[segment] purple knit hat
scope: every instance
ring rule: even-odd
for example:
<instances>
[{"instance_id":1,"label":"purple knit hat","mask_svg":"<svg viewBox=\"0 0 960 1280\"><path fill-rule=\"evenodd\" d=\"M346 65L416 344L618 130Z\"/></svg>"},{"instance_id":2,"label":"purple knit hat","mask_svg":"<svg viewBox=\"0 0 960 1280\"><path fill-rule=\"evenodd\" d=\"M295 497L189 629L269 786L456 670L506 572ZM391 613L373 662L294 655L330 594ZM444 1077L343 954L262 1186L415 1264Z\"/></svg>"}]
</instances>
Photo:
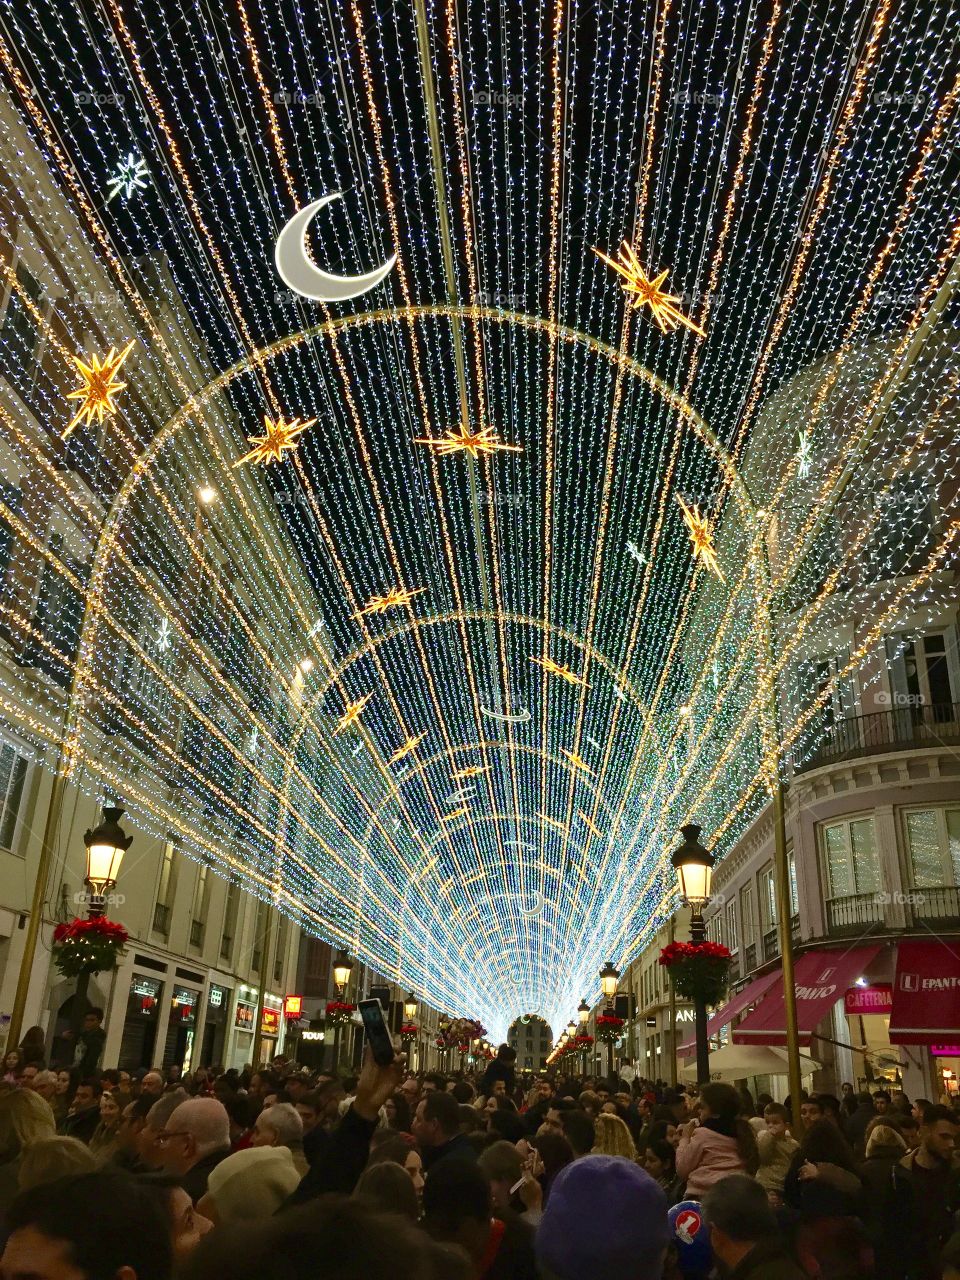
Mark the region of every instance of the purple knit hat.
<instances>
[{"instance_id":1,"label":"purple knit hat","mask_svg":"<svg viewBox=\"0 0 960 1280\"><path fill-rule=\"evenodd\" d=\"M655 1180L635 1163L618 1156L588 1155L564 1167L554 1180L536 1238L536 1251L539 1263L559 1280L594 1280L601 1276L616 1276L621 1280L660 1280L664 1254L670 1238L667 1197Z\"/></svg>"}]
</instances>

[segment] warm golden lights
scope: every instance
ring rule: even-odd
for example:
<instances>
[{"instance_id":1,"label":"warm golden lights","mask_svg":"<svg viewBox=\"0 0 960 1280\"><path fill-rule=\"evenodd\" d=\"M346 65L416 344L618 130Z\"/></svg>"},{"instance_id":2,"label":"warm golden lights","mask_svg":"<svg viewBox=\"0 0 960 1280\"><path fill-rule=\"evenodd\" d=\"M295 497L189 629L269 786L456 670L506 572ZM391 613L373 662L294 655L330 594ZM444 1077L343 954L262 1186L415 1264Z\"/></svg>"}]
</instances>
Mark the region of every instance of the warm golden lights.
<instances>
[{"instance_id":1,"label":"warm golden lights","mask_svg":"<svg viewBox=\"0 0 960 1280\"><path fill-rule=\"evenodd\" d=\"M461 425L459 432L448 431L444 436L436 438L432 437L418 438L413 442L433 448L439 454L445 456L460 452L468 452L475 460L480 454L489 455L504 451L523 452L522 447L517 445L509 445L498 440L494 428L490 427L483 428L478 432L471 432L466 425Z\"/></svg>"},{"instance_id":2,"label":"warm golden lights","mask_svg":"<svg viewBox=\"0 0 960 1280\"><path fill-rule=\"evenodd\" d=\"M116 381L116 376L133 347L133 338L119 354L112 346L104 358L94 355L86 362L75 356L71 357L83 381L83 386L67 394L67 399L82 401L79 410L62 433L62 438L66 439L80 422L90 423L95 417L99 424L107 414L115 411L114 398L128 383Z\"/></svg>"},{"instance_id":3,"label":"warm golden lights","mask_svg":"<svg viewBox=\"0 0 960 1280\"><path fill-rule=\"evenodd\" d=\"M408 737L404 743L394 752L389 761L391 765L398 763L414 751L427 736L425 732L415 736Z\"/></svg>"},{"instance_id":4,"label":"warm golden lights","mask_svg":"<svg viewBox=\"0 0 960 1280\"><path fill-rule=\"evenodd\" d=\"M619 274L623 279L622 287L631 298L633 307L648 306L655 321L663 333L673 331L681 324L701 336L706 337L705 331L679 310L675 304L681 301L679 296L671 295L663 290L662 286L669 273L666 269L654 278L648 277L629 242L625 240L617 259L612 259L598 249L593 249L597 256Z\"/></svg>"},{"instance_id":5,"label":"warm golden lights","mask_svg":"<svg viewBox=\"0 0 960 1280\"><path fill-rule=\"evenodd\" d=\"M680 506L684 521L689 532L694 557L702 560L704 564L722 583L725 579L718 562L709 520L700 511L697 505L689 506L678 494L677 499Z\"/></svg>"},{"instance_id":6,"label":"warm golden lights","mask_svg":"<svg viewBox=\"0 0 960 1280\"><path fill-rule=\"evenodd\" d=\"M349 704L338 722L334 734L339 734L358 721L363 711L373 696L371 692L360 699Z\"/></svg>"},{"instance_id":7,"label":"warm golden lights","mask_svg":"<svg viewBox=\"0 0 960 1280\"><path fill-rule=\"evenodd\" d=\"M407 605L416 596L424 592L426 588L410 589L400 587L392 589L382 596L373 596L366 605L354 612L351 616L355 619L371 614L375 615L385 612L390 609Z\"/></svg>"},{"instance_id":8,"label":"warm golden lights","mask_svg":"<svg viewBox=\"0 0 960 1280\"><path fill-rule=\"evenodd\" d=\"M534 657L530 660L540 666L548 673L556 676L575 686L589 688L586 681L567 667L560 665L550 658L542 658Z\"/></svg>"},{"instance_id":9,"label":"warm golden lights","mask_svg":"<svg viewBox=\"0 0 960 1280\"><path fill-rule=\"evenodd\" d=\"M302 420L298 417L288 421L281 416L274 422L268 415L264 415L264 434L260 436L250 436L247 442L254 447L235 463L234 468L248 462L266 464L282 460L285 452L294 450L297 446L297 438L310 427L316 423L317 419Z\"/></svg>"}]
</instances>

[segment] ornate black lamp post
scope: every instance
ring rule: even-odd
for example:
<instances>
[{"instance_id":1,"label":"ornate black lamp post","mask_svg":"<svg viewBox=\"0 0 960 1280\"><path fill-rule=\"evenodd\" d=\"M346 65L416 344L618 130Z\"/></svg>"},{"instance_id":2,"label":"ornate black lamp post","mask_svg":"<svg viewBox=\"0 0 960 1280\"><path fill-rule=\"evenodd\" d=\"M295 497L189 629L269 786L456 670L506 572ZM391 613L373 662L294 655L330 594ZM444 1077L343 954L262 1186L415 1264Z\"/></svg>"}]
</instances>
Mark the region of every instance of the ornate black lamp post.
<instances>
[{"instance_id":1,"label":"ornate black lamp post","mask_svg":"<svg viewBox=\"0 0 960 1280\"><path fill-rule=\"evenodd\" d=\"M711 879L716 857L700 843L700 825L688 824L681 829L682 843L673 853L671 862L677 873L681 897L691 910L691 942L696 945L707 940L703 912L710 898ZM709 1053L706 1006L702 998L694 999L695 1017L697 1073L698 1084L709 1082Z\"/></svg>"}]
</instances>

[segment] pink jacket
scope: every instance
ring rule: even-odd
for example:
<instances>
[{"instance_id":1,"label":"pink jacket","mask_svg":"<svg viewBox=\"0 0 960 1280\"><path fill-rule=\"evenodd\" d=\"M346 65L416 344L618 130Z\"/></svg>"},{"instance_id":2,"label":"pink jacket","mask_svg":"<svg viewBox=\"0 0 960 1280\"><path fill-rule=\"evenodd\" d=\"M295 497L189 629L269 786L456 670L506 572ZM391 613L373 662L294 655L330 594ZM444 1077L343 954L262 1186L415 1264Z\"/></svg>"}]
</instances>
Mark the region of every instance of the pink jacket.
<instances>
[{"instance_id":1,"label":"pink jacket","mask_svg":"<svg viewBox=\"0 0 960 1280\"><path fill-rule=\"evenodd\" d=\"M676 1167L678 1175L686 1180L686 1198L700 1199L706 1190L728 1174L746 1172L735 1138L723 1135L701 1125L694 1130L691 1136L681 1136L676 1155Z\"/></svg>"}]
</instances>

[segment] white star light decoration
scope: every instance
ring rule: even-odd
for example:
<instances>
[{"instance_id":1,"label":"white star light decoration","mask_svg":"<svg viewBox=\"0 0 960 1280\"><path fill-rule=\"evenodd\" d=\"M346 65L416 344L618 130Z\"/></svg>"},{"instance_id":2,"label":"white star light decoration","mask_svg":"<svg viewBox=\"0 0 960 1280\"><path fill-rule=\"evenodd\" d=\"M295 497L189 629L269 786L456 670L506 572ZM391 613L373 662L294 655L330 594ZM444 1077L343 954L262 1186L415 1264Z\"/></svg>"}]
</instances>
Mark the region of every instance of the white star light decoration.
<instances>
[{"instance_id":1,"label":"white star light decoration","mask_svg":"<svg viewBox=\"0 0 960 1280\"><path fill-rule=\"evenodd\" d=\"M138 158L131 152L126 158L120 162L114 176L110 181L110 190L106 203L109 204L121 191L125 200L129 199L135 190L141 190L146 188L148 184L148 173L146 161Z\"/></svg>"},{"instance_id":2,"label":"white star light decoration","mask_svg":"<svg viewBox=\"0 0 960 1280\"><path fill-rule=\"evenodd\" d=\"M636 543L632 541L627 541L626 548L628 553L638 566L643 567L647 564L647 558Z\"/></svg>"},{"instance_id":3,"label":"white star light decoration","mask_svg":"<svg viewBox=\"0 0 960 1280\"><path fill-rule=\"evenodd\" d=\"M809 476L812 465L812 444L808 432L801 430L798 435L798 445L796 454L797 472L798 478L804 479Z\"/></svg>"},{"instance_id":4,"label":"white star light decoration","mask_svg":"<svg viewBox=\"0 0 960 1280\"><path fill-rule=\"evenodd\" d=\"M156 647L159 652L167 652L171 646L172 629L169 620L163 616L159 626L156 641Z\"/></svg>"}]
</instances>

